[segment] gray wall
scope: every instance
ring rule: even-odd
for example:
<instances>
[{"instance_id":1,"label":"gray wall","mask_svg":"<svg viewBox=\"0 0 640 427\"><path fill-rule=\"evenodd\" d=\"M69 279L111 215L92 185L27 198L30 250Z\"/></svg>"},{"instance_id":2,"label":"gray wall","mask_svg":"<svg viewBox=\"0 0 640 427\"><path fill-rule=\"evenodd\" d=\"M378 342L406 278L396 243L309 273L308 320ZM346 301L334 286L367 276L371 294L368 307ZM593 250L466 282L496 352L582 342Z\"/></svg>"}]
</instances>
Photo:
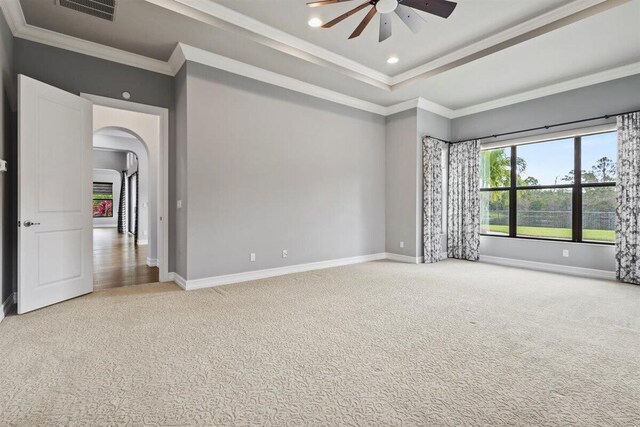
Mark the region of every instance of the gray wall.
<instances>
[{"instance_id":1,"label":"gray wall","mask_svg":"<svg viewBox=\"0 0 640 427\"><path fill-rule=\"evenodd\" d=\"M176 247L173 249L175 253L175 272L185 279L187 276L187 247L188 241L187 237L188 201L187 181L188 177L187 170L187 143L188 139L187 134L187 68L186 63L177 74L175 80L176 120L176 136L175 157L176 171L174 187L175 189L175 202L173 206L175 210L175 237ZM181 209L178 209L176 204L179 199L182 204Z\"/></svg>"},{"instance_id":2,"label":"gray wall","mask_svg":"<svg viewBox=\"0 0 640 427\"><path fill-rule=\"evenodd\" d=\"M175 128L174 81L173 77L144 70L21 39L15 39L14 59L15 65L15 73L23 74L75 94L86 93L120 99L122 92L127 91L132 95L130 101L169 109L169 206L175 206ZM175 255L173 251L176 245L174 241L175 227L175 211L170 208L169 213L169 271L173 271Z\"/></svg>"},{"instance_id":3,"label":"gray wall","mask_svg":"<svg viewBox=\"0 0 640 427\"><path fill-rule=\"evenodd\" d=\"M170 109L169 190L170 269L189 279L384 251L421 257L421 214L422 196L420 139L423 134L455 140L527 127L640 108L640 76L634 76L449 121L419 109L384 118L190 63L175 78L20 39L13 40L5 22L0 21L3 84L1 157L15 156L15 129L8 125L16 118L7 106L16 103L11 70L77 94L83 92L115 98L129 90L133 101ZM577 256L563 259L549 258L552 243L512 241L505 242L483 237L481 251L484 255L509 256L531 260L612 269L611 248L589 246L571 251ZM15 246L6 237L8 225L15 222L7 208L7 188L13 188L10 174L1 177L5 194L1 200L4 227L2 231L3 261ZM3 263L3 297L12 291L5 278L16 267ZM257 252L257 262L249 263L249 252ZM281 249L289 249L289 259L281 259ZM183 210L176 209L176 200L182 200Z\"/></svg>"},{"instance_id":4,"label":"gray wall","mask_svg":"<svg viewBox=\"0 0 640 427\"><path fill-rule=\"evenodd\" d=\"M386 122L386 142L385 165L386 195L386 252L415 257L417 256L418 236L416 218L417 200L417 117L416 108L387 117ZM404 242L404 247L400 248L400 242Z\"/></svg>"},{"instance_id":5,"label":"gray wall","mask_svg":"<svg viewBox=\"0 0 640 427\"><path fill-rule=\"evenodd\" d=\"M633 76L504 107L453 120L453 139L458 140L550 124L640 109L640 75ZM480 256L491 256L611 271L615 269L614 247L610 246L595 245L560 242L529 241L524 239L509 239L485 236L481 238ZM605 123L604 120L577 125L568 126L565 128L578 128ZM569 249L569 257L562 257L562 249ZM562 128L554 128L546 132L554 132Z\"/></svg>"},{"instance_id":6,"label":"gray wall","mask_svg":"<svg viewBox=\"0 0 640 427\"><path fill-rule=\"evenodd\" d=\"M188 178L188 253L187 278L191 279L385 252L385 121L383 117L342 106L194 63L187 63L187 171L178 168L178 174L186 173ZM250 262L250 252L256 253L257 262ZM290 251L287 260L282 257L282 249Z\"/></svg>"},{"instance_id":7,"label":"gray wall","mask_svg":"<svg viewBox=\"0 0 640 427\"><path fill-rule=\"evenodd\" d=\"M459 140L478 137L551 124L564 122L634 110L640 108L640 75L628 77L557 94L520 103L476 114L454 119L452 125L452 140ZM615 121L616 120L590 122L585 124L569 126L567 128L591 126ZM563 128L554 128L547 132L555 132ZM540 134L545 132L537 131L529 134ZM528 134L521 134L516 137L526 136Z\"/></svg>"},{"instance_id":8,"label":"gray wall","mask_svg":"<svg viewBox=\"0 0 640 427\"><path fill-rule=\"evenodd\" d=\"M0 173L0 259L2 263L0 273L0 306L14 291L14 277L17 258L15 248L16 229L15 231L16 203L15 193L12 189L15 182L17 159L16 155L15 120L16 116L14 112L16 95L13 73L13 49L14 40L2 13L0 13L0 158L8 161L8 173Z\"/></svg>"},{"instance_id":9,"label":"gray wall","mask_svg":"<svg viewBox=\"0 0 640 427\"><path fill-rule=\"evenodd\" d=\"M93 151L93 168L106 169L112 169L121 172L126 169L126 152L115 151L111 151L95 149Z\"/></svg>"},{"instance_id":10,"label":"gray wall","mask_svg":"<svg viewBox=\"0 0 640 427\"><path fill-rule=\"evenodd\" d=\"M386 237L386 252L414 257L423 256L422 233L422 217L423 195L422 170L422 137L428 135L447 140L451 138L451 120L423 110L413 109L387 117L386 122ZM404 247L400 248L400 242L404 242ZM445 242L442 248L446 248ZM443 185L447 184L445 179Z\"/></svg>"}]
</instances>

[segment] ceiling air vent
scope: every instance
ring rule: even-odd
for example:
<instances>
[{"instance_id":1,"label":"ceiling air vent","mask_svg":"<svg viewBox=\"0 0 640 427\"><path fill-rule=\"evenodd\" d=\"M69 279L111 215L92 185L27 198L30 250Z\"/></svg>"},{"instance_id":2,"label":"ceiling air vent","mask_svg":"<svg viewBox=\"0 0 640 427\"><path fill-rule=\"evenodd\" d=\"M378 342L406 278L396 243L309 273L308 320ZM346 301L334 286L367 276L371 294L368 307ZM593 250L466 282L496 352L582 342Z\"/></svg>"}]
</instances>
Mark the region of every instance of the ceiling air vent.
<instances>
[{"instance_id":1,"label":"ceiling air vent","mask_svg":"<svg viewBox=\"0 0 640 427\"><path fill-rule=\"evenodd\" d=\"M58 4L61 6L96 17L110 21L114 21L115 4L115 0L57 0Z\"/></svg>"}]
</instances>

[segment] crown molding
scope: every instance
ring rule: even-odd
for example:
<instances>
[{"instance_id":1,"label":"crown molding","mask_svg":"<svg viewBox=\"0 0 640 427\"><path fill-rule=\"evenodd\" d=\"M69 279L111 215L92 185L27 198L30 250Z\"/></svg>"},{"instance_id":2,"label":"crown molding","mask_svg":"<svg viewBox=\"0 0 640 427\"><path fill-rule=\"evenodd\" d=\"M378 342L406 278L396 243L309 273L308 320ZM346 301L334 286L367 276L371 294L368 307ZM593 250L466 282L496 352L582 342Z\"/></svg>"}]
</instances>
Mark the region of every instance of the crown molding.
<instances>
[{"instance_id":1,"label":"crown molding","mask_svg":"<svg viewBox=\"0 0 640 427\"><path fill-rule=\"evenodd\" d=\"M18 0L0 0L0 7L6 19L14 37L28 40L110 61L167 75L173 75L170 66L165 62L93 42L34 26L27 23L20 4Z\"/></svg>"},{"instance_id":2,"label":"crown molding","mask_svg":"<svg viewBox=\"0 0 640 427\"><path fill-rule=\"evenodd\" d=\"M419 100L422 98L414 98L395 104L386 107L386 117L394 114L415 108L418 108Z\"/></svg>"},{"instance_id":3,"label":"crown molding","mask_svg":"<svg viewBox=\"0 0 640 427\"><path fill-rule=\"evenodd\" d=\"M296 79L245 63L201 49L190 46L179 42L171 57L170 62L177 72L184 61L194 62L273 85L358 109L381 115L386 115L386 107L366 101Z\"/></svg>"},{"instance_id":4,"label":"crown molding","mask_svg":"<svg viewBox=\"0 0 640 427\"><path fill-rule=\"evenodd\" d=\"M257 42L303 60L334 69L348 76L380 88L392 91L417 80L431 77L536 37L628 2L632 0L574 0L553 10L533 18L407 71L394 76L390 76L283 31L209 0L144 0L150 3L214 26L239 33Z\"/></svg>"},{"instance_id":5,"label":"crown molding","mask_svg":"<svg viewBox=\"0 0 640 427\"><path fill-rule=\"evenodd\" d=\"M453 118L455 112L448 108L420 97L392 105L387 107L366 101L283 75L270 71L201 49L182 43L178 43L169 60L170 67L174 75L178 73L186 61L197 63L270 84L354 108L384 116L388 116L403 111L415 108L423 109L447 118Z\"/></svg>"},{"instance_id":6,"label":"crown molding","mask_svg":"<svg viewBox=\"0 0 640 427\"><path fill-rule=\"evenodd\" d=\"M386 107L386 111L385 116L389 116L400 112L412 109L421 109L441 116L447 118L451 119L455 116L455 111L421 97L416 98L405 101Z\"/></svg>"},{"instance_id":7,"label":"crown molding","mask_svg":"<svg viewBox=\"0 0 640 427\"><path fill-rule=\"evenodd\" d=\"M212 1L204 0L145 0L147 2L174 12L219 28L238 33L259 43L297 58L333 69L351 77L387 91L391 90L389 83L392 77L341 55L297 37Z\"/></svg>"},{"instance_id":8,"label":"crown molding","mask_svg":"<svg viewBox=\"0 0 640 427\"><path fill-rule=\"evenodd\" d=\"M491 54L572 23L630 1L631 0L574 0L574 1L476 42L407 71L391 77L390 84L394 88L419 78L431 77Z\"/></svg>"},{"instance_id":9,"label":"crown molding","mask_svg":"<svg viewBox=\"0 0 640 427\"><path fill-rule=\"evenodd\" d=\"M603 71L553 84L528 91L463 108L453 110L453 114L451 118L458 118L515 104L556 94L597 84L630 76L640 74L640 62L634 63Z\"/></svg>"},{"instance_id":10,"label":"crown molding","mask_svg":"<svg viewBox=\"0 0 640 427\"><path fill-rule=\"evenodd\" d=\"M387 116L403 111L416 108L431 112L450 119L457 118L567 91L633 75L640 74L640 62L635 63L607 70L482 103L454 110L420 97L387 106L373 103L270 71L182 43L178 43L169 60L165 62L37 27L27 24L18 0L0 0L0 8L14 36L59 48L167 75L174 76L187 60L195 62L322 99L380 115ZM629 0L607 0L607 3L621 3ZM580 0L584 7L585 2Z\"/></svg>"}]
</instances>

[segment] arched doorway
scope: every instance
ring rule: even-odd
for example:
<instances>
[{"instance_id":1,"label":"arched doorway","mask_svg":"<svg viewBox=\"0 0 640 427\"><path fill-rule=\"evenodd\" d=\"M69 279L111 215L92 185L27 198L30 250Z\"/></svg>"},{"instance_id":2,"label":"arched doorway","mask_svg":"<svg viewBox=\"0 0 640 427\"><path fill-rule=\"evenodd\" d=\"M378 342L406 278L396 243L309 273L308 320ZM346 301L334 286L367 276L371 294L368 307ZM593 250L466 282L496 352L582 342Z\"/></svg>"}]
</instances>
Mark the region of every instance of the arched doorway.
<instances>
[{"instance_id":1,"label":"arched doorway","mask_svg":"<svg viewBox=\"0 0 640 427\"><path fill-rule=\"evenodd\" d=\"M94 290L116 287L159 282L159 271L155 265L149 265L149 228L154 226L150 212L150 182L149 153L146 143L132 130L119 127L104 127L94 132L93 142L94 150L93 199L94 229L93 234Z\"/></svg>"}]
</instances>

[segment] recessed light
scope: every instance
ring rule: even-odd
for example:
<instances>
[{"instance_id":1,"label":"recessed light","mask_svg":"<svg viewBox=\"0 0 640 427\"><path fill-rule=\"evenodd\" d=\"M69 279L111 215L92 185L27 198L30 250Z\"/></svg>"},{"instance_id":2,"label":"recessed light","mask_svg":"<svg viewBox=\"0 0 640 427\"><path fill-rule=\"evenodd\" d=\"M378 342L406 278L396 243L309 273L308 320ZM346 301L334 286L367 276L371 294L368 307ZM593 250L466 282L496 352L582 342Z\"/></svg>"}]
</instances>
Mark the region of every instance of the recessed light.
<instances>
[{"instance_id":1,"label":"recessed light","mask_svg":"<svg viewBox=\"0 0 640 427\"><path fill-rule=\"evenodd\" d=\"M389 64L394 64L398 62L399 60L399 58L395 56L392 56L388 58L386 62Z\"/></svg>"},{"instance_id":2,"label":"recessed light","mask_svg":"<svg viewBox=\"0 0 640 427\"><path fill-rule=\"evenodd\" d=\"M317 18L312 18L308 21L308 25L315 28L322 26L322 20L316 17Z\"/></svg>"},{"instance_id":3,"label":"recessed light","mask_svg":"<svg viewBox=\"0 0 640 427\"><path fill-rule=\"evenodd\" d=\"M129 92L126 91L122 93L122 97L126 100L129 100L131 96Z\"/></svg>"}]
</instances>

